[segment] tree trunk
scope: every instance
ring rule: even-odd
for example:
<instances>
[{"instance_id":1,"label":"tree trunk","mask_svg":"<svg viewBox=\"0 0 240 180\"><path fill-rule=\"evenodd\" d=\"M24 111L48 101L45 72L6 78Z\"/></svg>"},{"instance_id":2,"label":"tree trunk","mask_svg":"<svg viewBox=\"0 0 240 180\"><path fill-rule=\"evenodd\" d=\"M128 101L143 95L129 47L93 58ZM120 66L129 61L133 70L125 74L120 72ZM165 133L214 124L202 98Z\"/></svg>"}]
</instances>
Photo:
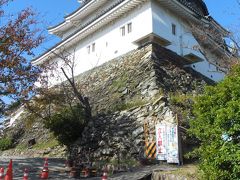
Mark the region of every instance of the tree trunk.
<instances>
[{"instance_id":1,"label":"tree trunk","mask_svg":"<svg viewBox=\"0 0 240 180\"><path fill-rule=\"evenodd\" d=\"M73 89L73 91L75 95L79 101L79 102L84 109L86 118L89 121L92 117L91 108L89 102L88 97L84 97L79 91L76 86L76 85L67 75L64 69L62 67L61 69L64 74L64 75L67 79Z\"/></svg>"}]
</instances>

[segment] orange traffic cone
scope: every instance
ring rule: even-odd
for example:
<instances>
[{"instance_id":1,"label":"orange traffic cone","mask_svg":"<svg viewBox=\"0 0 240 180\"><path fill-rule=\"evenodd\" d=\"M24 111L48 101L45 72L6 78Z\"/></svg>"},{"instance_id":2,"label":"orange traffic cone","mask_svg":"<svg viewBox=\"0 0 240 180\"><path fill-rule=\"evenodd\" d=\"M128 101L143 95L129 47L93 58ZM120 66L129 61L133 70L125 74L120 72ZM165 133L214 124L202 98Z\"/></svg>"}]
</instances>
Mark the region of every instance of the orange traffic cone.
<instances>
[{"instance_id":1,"label":"orange traffic cone","mask_svg":"<svg viewBox=\"0 0 240 180\"><path fill-rule=\"evenodd\" d=\"M8 167L4 180L12 180L13 179L12 166L12 159L11 159L9 164Z\"/></svg>"},{"instance_id":2,"label":"orange traffic cone","mask_svg":"<svg viewBox=\"0 0 240 180\"><path fill-rule=\"evenodd\" d=\"M48 160L46 159L45 158L44 167L47 167L48 169Z\"/></svg>"},{"instance_id":3,"label":"orange traffic cone","mask_svg":"<svg viewBox=\"0 0 240 180\"><path fill-rule=\"evenodd\" d=\"M28 180L28 178L29 172L27 168L25 168L24 171L23 180Z\"/></svg>"},{"instance_id":4,"label":"orange traffic cone","mask_svg":"<svg viewBox=\"0 0 240 180\"><path fill-rule=\"evenodd\" d=\"M44 161L46 163L48 163L48 158L45 158Z\"/></svg>"},{"instance_id":5,"label":"orange traffic cone","mask_svg":"<svg viewBox=\"0 0 240 180\"><path fill-rule=\"evenodd\" d=\"M2 168L4 167L0 168L0 180L4 180L4 168Z\"/></svg>"},{"instance_id":6,"label":"orange traffic cone","mask_svg":"<svg viewBox=\"0 0 240 180\"><path fill-rule=\"evenodd\" d=\"M108 171L104 170L102 178L102 180L107 180L108 176L107 178L107 172Z\"/></svg>"},{"instance_id":7,"label":"orange traffic cone","mask_svg":"<svg viewBox=\"0 0 240 180\"><path fill-rule=\"evenodd\" d=\"M70 170L69 177L72 178L78 178L81 174L79 169L75 167L77 166L76 165L74 161Z\"/></svg>"},{"instance_id":8,"label":"orange traffic cone","mask_svg":"<svg viewBox=\"0 0 240 180\"><path fill-rule=\"evenodd\" d=\"M42 172L40 176L41 179L48 179L48 174L49 176L48 171L48 160L49 159L45 158L44 166Z\"/></svg>"},{"instance_id":9,"label":"orange traffic cone","mask_svg":"<svg viewBox=\"0 0 240 180\"><path fill-rule=\"evenodd\" d=\"M89 177L90 173L89 175L89 169L88 168L84 168L81 172L81 177Z\"/></svg>"}]
</instances>

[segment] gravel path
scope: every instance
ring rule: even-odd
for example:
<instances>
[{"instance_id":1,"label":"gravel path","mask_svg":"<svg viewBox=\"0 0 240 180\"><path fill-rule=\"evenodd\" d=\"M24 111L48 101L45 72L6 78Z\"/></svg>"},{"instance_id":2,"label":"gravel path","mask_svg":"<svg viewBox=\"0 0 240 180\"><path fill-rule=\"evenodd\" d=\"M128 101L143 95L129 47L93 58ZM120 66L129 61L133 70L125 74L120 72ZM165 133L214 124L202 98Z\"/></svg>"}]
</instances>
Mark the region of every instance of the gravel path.
<instances>
[{"instance_id":1,"label":"gravel path","mask_svg":"<svg viewBox=\"0 0 240 180\"><path fill-rule=\"evenodd\" d=\"M23 172L25 168L29 168L29 180L35 180L39 179L39 176L43 167L44 162L44 158L34 158L12 157L0 157L0 167L4 167L6 174L6 170L10 159L14 160L13 161L13 168L14 180L22 180L23 176ZM155 170L167 171L177 169L164 165L153 165L151 166L146 166L138 168L133 169L131 172L126 172L115 174L108 178L110 180L138 180L143 178L143 176L145 180L149 179L148 177L154 169ZM49 167L49 179L61 180L68 179L75 179L73 178L69 178L69 174L65 172L65 161L64 159L56 158L50 158L48 159ZM92 178L83 178L81 179L92 180L101 180L101 177L96 177Z\"/></svg>"},{"instance_id":2,"label":"gravel path","mask_svg":"<svg viewBox=\"0 0 240 180\"><path fill-rule=\"evenodd\" d=\"M11 159L13 160L13 174L14 180L19 180L23 178L23 173L25 168L28 168L29 172L29 178L30 180L34 180L39 179L39 176L43 167L44 161L44 159L42 158L32 158L14 157L0 157L0 167L4 167L5 173L6 173L10 158ZM67 174L64 172L64 168L65 164L64 165L65 160L63 159L53 158L49 158L48 162L49 164L49 175L50 179L63 179L68 178Z\"/></svg>"}]
</instances>

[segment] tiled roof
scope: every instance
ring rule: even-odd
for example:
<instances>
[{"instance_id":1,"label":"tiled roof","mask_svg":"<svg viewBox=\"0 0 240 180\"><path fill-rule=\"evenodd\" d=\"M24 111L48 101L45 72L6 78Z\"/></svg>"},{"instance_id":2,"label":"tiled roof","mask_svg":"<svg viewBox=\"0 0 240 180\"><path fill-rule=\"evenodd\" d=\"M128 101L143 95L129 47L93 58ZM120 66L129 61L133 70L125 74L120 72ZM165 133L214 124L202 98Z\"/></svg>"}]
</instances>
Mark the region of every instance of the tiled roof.
<instances>
[{"instance_id":1,"label":"tiled roof","mask_svg":"<svg viewBox=\"0 0 240 180\"><path fill-rule=\"evenodd\" d=\"M209 15L207 7L205 3L201 0L176 0L193 11L198 14L202 16L206 16ZM90 2L92 1L90 0L86 0L79 8L70 14L64 17L66 18L72 15L77 12L84 7ZM59 26L60 25L64 24L65 21L62 22L56 25L49 28L49 29L53 29ZM118 1L117 4L121 3L123 1L125 0L122 0L122 1Z\"/></svg>"},{"instance_id":2,"label":"tiled roof","mask_svg":"<svg viewBox=\"0 0 240 180\"><path fill-rule=\"evenodd\" d=\"M88 0L83 3L81 3L81 6L71 13L64 17L65 18L66 18L74 14L87 5L91 0ZM48 30L53 29L65 23L65 21L60 22L62 23L57 24L54 26L49 27Z\"/></svg>"},{"instance_id":3,"label":"tiled roof","mask_svg":"<svg viewBox=\"0 0 240 180\"><path fill-rule=\"evenodd\" d=\"M202 16L208 16L209 14L206 4L201 0L176 0L193 11L198 14Z\"/></svg>"}]
</instances>

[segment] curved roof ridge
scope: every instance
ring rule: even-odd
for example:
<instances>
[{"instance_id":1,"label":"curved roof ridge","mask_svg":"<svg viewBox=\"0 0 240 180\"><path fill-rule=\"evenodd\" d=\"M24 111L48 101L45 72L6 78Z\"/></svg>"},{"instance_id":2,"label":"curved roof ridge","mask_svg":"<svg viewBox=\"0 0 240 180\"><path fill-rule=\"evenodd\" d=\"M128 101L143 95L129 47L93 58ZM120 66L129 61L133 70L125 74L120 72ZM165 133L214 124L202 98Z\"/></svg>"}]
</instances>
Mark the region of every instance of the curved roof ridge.
<instances>
[{"instance_id":1,"label":"curved roof ridge","mask_svg":"<svg viewBox=\"0 0 240 180\"><path fill-rule=\"evenodd\" d=\"M74 35L78 33L82 30L87 27L96 20L107 13L116 6L127 0L118 0L116 4L113 5L107 9L103 11L97 16L96 16L89 21L84 24L78 29L70 34L64 39L55 45L39 56L32 60L35 61L41 57L45 56L48 53L53 49L66 42L70 40ZM206 20L207 22L214 21L218 28L219 28L224 32L227 34L228 31L225 29L213 19L212 19L210 15L206 15L206 16L202 13L199 12L199 9L195 9L194 7L190 6L189 2L196 1L200 2L203 8L205 8L206 12L208 12L206 5L202 0L170 0L172 1L176 3L178 3L177 2L183 6L184 6L194 13L195 13L201 17L200 19L202 20ZM94 1L95 0L89 0L87 4ZM144 0L136 0L136 1L140 2ZM81 6L80 10L82 8ZM75 13L77 11L76 9ZM165 0L167 1L169 0ZM64 24L63 22L62 24ZM59 26L58 24L57 26ZM86 7L86 4L85 5Z\"/></svg>"},{"instance_id":2,"label":"curved roof ridge","mask_svg":"<svg viewBox=\"0 0 240 180\"><path fill-rule=\"evenodd\" d=\"M59 23L54 26L49 27L48 30L50 30L62 25L67 21L65 20L69 18L67 17L69 17L76 13L82 9L92 1L94 0L86 0L85 2L81 4L81 6L71 13L65 16L64 15L64 20L63 21Z\"/></svg>"}]
</instances>

